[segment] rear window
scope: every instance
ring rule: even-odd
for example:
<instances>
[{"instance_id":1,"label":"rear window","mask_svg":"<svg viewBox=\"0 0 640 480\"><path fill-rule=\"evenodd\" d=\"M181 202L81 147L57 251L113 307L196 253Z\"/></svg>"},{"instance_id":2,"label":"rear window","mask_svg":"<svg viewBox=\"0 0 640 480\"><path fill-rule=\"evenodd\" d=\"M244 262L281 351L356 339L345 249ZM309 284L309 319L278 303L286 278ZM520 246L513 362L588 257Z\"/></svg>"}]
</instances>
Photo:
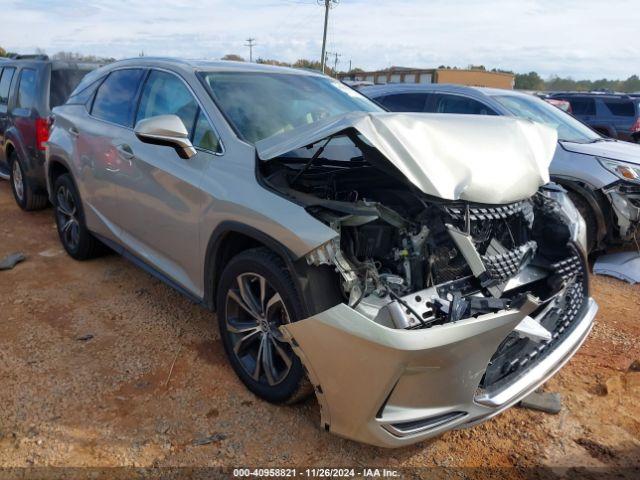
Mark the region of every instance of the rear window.
<instances>
[{"instance_id":1,"label":"rear window","mask_svg":"<svg viewBox=\"0 0 640 480\"><path fill-rule=\"evenodd\" d=\"M17 108L33 108L36 103L36 71L31 69L22 69L20 76L20 81L18 89L18 95Z\"/></svg>"},{"instance_id":2,"label":"rear window","mask_svg":"<svg viewBox=\"0 0 640 480\"><path fill-rule=\"evenodd\" d=\"M488 107L482 103L473 99L458 95L442 94L438 94L436 97L436 103L435 112L438 113L464 114L487 115L496 115L496 113Z\"/></svg>"},{"instance_id":3,"label":"rear window","mask_svg":"<svg viewBox=\"0 0 640 480\"><path fill-rule=\"evenodd\" d=\"M15 68L4 68L2 74L0 78L0 105L7 105L8 101L10 86L15 72Z\"/></svg>"},{"instance_id":4,"label":"rear window","mask_svg":"<svg viewBox=\"0 0 640 480\"><path fill-rule=\"evenodd\" d=\"M595 102L593 98L585 97L574 97L570 98L564 98L570 102L573 115L595 115Z\"/></svg>"},{"instance_id":5,"label":"rear window","mask_svg":"<svg viewBox=\"0 0 640 480\"><path fill-rule=\"evenodd\" d=\"M634 117L635 115L635 110L634 105L632 100L628 99L606 98L602 98L603 102L611 114L615 116Z\"/></svg>"},{"instance_id":6,"label":"rear window","mask_svg":"<svg viewBox=\"0 0 640 480\"><path fill-rule=\"evenodd\" d=\"M140 69L125 69L111 72L104 82L100 86L95 97L92 109L92 115L100 119L124 126L131 127L133 120L133 115L135 108L135 100L138 88L144 72Z\"/></svg>"},{"instance_id":7,"label":"rear window","mask_svg":"<svg viewBox=\"0 0 640 480\"><path fill-rule=\"evenodd\" d=\"M50 98L49 103L51 108L64 104L71 93L90 70L68 69L57 69L51 71Z\"/></svg>"}]
</instances>

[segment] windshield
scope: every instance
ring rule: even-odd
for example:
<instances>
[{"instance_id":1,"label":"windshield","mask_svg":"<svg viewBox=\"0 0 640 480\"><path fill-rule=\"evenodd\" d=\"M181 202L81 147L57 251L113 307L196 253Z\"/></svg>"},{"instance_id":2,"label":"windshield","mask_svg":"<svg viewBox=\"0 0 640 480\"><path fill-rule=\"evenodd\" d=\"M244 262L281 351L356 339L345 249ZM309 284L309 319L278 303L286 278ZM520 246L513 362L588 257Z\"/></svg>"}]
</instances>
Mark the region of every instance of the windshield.
<instances>
[{"instance_id":1,"label":"windshield","mask_svg":"<svg viewBox=\"0 0 640 480\"><path fill-rule=\"evenodd\" d=\"M580 143L587 143L596 141L602 138L601 136L580 122L570 115L562 111L558 108L544 101L534 97L529 97L510 95L495 95L494 98L516 117L523 118L542 123L552 127L557 130L559 140Z\"/></svg>"},{"instance_id":2,"label":"windshield","mask_svg":"<svg viewBox=\"0 0 640 480\"><path fill-rule=\"evenodd\" d=\"M218 106L239 134L248 142L252 143L322 119L354 111L381 111L383 110L365 97L339 82L326 77L296 74L245 72L203 72L201 75Z\"/></svg>"}]
</instances>

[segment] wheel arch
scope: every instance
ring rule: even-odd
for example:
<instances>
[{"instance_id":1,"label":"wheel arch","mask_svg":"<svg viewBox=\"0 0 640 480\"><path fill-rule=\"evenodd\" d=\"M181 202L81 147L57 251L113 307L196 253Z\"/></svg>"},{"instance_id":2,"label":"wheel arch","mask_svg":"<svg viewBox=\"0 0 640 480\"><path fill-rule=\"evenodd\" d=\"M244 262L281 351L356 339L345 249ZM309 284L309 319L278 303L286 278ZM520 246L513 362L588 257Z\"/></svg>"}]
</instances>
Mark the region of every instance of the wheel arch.
<instances>
[{"instance_id":1,"label":"wheel arch","mask_svg":"<svg viewBox=\"0 0 640 480\"><path fill-rule=\"evenodd\" d=\"M323 268L307 266L305 258L297 258L285 245L256 228L239 222L231 221L224 221L215 228L208 241L205 258L204 285L204 302L207 307L215 311L216 307L215 302L217 286L223 270L230 259L241 252L252 248L265 247L277 254L284 261L291 276L296 290L300 297L305 317L331 307L338 303L334 286L335 272L329 267Z\"/></svg>"},{"instance_id":2,"label":"wheel arch","mask_svg":"<svg viewBox=\"0 0 640 480\"><path fill-rule=\"evenodd\" d=\"M61 175L65 174L69 174L75 185L75 180L71 172L71 169L66 161L60 157L56 156L52 156L48 161L47 165L46 178L48 186L49 194L49 199L53 204L53 187L57 178Z\"/></svg>"},{"instance_id":3,"label":"wheel arch","mask_svg":"<svg viewBox=\"0 0 640 480\"><path fill-rule=\"evenodd\" d=\"M607 236L608 231L607 214L606 208L598 197L596 192L587 184L578 181L560 177L554 177L553 181L557 183L569 191L579 195L586 201L593 212L597 223L597 229L596 248L599 247Z\"/></svg>"}]
</instances>

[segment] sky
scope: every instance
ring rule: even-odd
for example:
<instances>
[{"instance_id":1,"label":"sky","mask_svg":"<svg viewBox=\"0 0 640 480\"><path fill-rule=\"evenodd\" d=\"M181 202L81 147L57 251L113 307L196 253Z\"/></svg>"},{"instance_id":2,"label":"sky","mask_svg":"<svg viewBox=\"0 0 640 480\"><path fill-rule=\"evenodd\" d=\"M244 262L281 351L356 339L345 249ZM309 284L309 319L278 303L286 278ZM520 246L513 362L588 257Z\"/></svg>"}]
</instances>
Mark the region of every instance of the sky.
<instances>
[{"instance_id":1,"label":"sky","mask_svg":"<svg viewBox=\"0 0 640 480\"><path fill-rule=\"evenodd\" d=\"M421 0L342 0L330 11L328 51L340 53L338 68L346 71L350 63L365 70L396 66L431 68L443 65L466 67L472 64L521 72L537 71L545 78L554 75L569 76L575 79L624 78L640 72L640 10L636 0ZM28 53L40 48L50 54L63 50L119 58L144 55L215 59L229 53L236 53L248 58L247 37L257 38L253 56L291 62L299 58L320 59L324 10L313 0L0 0L0 18L14 18L20 21L1 22L0 44L5 50Z\"/></svg>"}]
</instances>

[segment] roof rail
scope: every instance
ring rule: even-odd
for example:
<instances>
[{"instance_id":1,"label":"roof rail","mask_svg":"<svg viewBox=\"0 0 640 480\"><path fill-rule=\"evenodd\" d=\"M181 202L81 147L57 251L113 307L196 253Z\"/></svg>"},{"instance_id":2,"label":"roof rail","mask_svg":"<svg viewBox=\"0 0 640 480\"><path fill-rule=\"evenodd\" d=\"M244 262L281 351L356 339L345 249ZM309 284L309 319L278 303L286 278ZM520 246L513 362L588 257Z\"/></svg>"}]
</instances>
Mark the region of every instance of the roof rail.
<instances>
[{"instance_id":1,"label":"roof rail","mask_svg":"<svg viewBox=\"0 0 640 480\"><path fill-rule=\"evenodd\" d=\"M45 54L13 54L8 57L15 60L45 60L43 61L49 60L49 56Z\"/></svg>"}]
</instances>

